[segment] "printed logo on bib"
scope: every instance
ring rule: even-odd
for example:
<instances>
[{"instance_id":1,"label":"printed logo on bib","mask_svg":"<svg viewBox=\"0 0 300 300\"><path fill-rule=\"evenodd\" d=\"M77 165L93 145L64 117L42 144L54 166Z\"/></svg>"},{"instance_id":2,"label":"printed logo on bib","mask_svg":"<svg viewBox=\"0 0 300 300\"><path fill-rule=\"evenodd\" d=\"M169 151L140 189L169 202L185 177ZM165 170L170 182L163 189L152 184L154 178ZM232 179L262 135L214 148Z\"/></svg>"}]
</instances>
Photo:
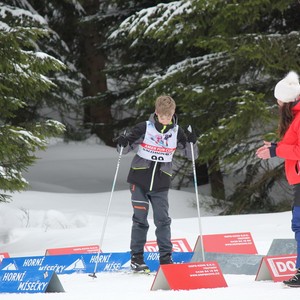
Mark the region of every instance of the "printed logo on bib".
<instances>
[{"instance_id":1,"label":"printed logo on bib","mask_svg":"<svg viewBox=\"0 0 300 300\"><path fill-rule=\"evenodd\" d=\"M157 131L151 122L147 122L147 129L145 135L144 141L139 146L138 155L143 158L150 160L155 161L171 162L174 153L176 149L177 141L177 126L175 126L174 130L170 130L165 134L156 132Z\"/></svg>"}]
</instances>

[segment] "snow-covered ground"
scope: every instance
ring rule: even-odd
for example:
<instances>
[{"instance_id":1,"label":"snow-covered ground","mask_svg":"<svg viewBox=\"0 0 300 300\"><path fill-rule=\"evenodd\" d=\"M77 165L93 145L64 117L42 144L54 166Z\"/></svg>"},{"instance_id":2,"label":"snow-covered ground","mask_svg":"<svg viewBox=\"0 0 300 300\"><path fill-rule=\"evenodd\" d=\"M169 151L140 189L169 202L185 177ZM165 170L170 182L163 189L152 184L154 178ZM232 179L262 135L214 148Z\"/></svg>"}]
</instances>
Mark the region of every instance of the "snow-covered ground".
<instances>
[{"instance_id":1,"label":"snow-covered ground","mask_svg":"<svg viewBox=\"0 0 300 300\"><path fill-rule=\"evenodd\" d=\"M99 244L100 238L110 196L118 155L114 149L99 144L93 139L85 143L55 143L49 147L47 151L39 153L41 159L24 175L31 185L31 189L25 192L13 194L13 201L8 204L0 204L0 252L8 252L11 257L22 256L44 255L46 249L51 248ZM255 275L224 275L228 288L202 289L186 291L150 291L154 276L138 276L127 274L101 272L95 280L86 274L58 275L66 293L44 294L0 294L0 298L6 300L38 299L73 300L116 299L131 300L136 298L161 300L170 299L208 299L212 300L241 299L264 299L281 300L285 297L298 297L299 289L284 288L283 284L270 281L255 281ZM293 234L290 229L291 212L250 215L217 216L217 211L210 211L205 203L201 201L201 225L203 234L243 232L251 232L259 254L266 255L274 238L293 239ZM129 245L131 222L131 213L130 194L127 188L126 177L132 155L122 157L116 188L112 200L102 246L103 252L124 252L129 250ZM172 218L172 238L185 238L193 249L199 234L199 221L195 204L195 193L191 192L170 190L170 214ZM148 240L155 240L154 226L151 221Z\"/></svg>"}]
</instances>

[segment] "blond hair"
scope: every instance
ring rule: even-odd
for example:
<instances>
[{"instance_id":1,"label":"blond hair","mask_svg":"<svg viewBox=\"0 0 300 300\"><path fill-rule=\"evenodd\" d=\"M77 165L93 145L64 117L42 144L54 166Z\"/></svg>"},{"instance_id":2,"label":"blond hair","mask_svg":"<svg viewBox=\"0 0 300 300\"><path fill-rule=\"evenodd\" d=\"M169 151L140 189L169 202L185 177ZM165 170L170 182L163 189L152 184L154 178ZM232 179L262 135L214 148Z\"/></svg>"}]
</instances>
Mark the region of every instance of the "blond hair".
<instances>
[{"instance_id":1,"label":"blond hair","mask_svg":"<svg viewBox=\"0 0 300 300\"><path fill-rule=\"evenodd\" d=\"M176 105L175 101L170 96L164 95L158 97L155 102L155 112L161 115L168 115L172 114L173 115L175 113Z\"/></svg>"}]
</instances>

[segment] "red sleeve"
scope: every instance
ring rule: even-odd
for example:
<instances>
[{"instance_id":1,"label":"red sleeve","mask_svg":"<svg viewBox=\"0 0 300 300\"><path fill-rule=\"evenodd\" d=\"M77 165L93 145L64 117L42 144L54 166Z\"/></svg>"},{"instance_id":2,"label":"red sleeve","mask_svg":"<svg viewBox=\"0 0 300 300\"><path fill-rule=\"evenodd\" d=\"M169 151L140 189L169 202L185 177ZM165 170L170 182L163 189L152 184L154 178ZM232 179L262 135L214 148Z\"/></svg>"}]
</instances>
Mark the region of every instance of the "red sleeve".
<instances>
[{"instance_id":1,"label":"red sleeve","mask_svg":"<svg viewBox=\"0 0 300 300\"><path fill-rule=\"evenodd\" d=\"M296 118L292 123L283 138L277 145L276 150L276 154L277 156L285 159L296 160L300 160L300 118Z\"/></svg>"}]
</instances>

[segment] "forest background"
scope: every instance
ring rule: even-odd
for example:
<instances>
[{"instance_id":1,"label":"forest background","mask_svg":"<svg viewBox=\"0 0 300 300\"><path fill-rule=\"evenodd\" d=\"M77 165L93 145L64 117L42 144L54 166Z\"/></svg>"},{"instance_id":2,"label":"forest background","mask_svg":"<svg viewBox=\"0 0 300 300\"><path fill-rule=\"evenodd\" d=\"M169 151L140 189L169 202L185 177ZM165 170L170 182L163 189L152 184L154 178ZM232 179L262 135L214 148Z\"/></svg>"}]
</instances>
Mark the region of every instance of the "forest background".
<instances>
[{"instance_id":1,"label":"forest background","mask_svg":"<svg viewBox=\"0 0 300 300\"><path fill-rule=\"evenodd\" d=\"M189 124L197 134L200 155L196 162L197 180L198 185L208 184L214 201L213 205L221 207L223 214L282 211L290 208L290 189L285 180L281 159L264 162L255 158L255 150L264 140L277 141L278 109L272 93L275 85L290 69L300 73L300 24L299 20L300 4L299 0L183 0L179 1L117 0L0 0L0 112L0 201L9 201L8 193L27 189L30 184L24 179L22 172L35 162L37 150L46 149L49 138L63 135L65 141L84 140L95 134L105 145L115 147L114 138L137 122L146 120L153 109L154 100L158 95L169 94L176 100L180 126L186 129ZM193 177L189 162L177 156L172 187L178 189L193 184Z\"/></svg>"}]
</instances>

